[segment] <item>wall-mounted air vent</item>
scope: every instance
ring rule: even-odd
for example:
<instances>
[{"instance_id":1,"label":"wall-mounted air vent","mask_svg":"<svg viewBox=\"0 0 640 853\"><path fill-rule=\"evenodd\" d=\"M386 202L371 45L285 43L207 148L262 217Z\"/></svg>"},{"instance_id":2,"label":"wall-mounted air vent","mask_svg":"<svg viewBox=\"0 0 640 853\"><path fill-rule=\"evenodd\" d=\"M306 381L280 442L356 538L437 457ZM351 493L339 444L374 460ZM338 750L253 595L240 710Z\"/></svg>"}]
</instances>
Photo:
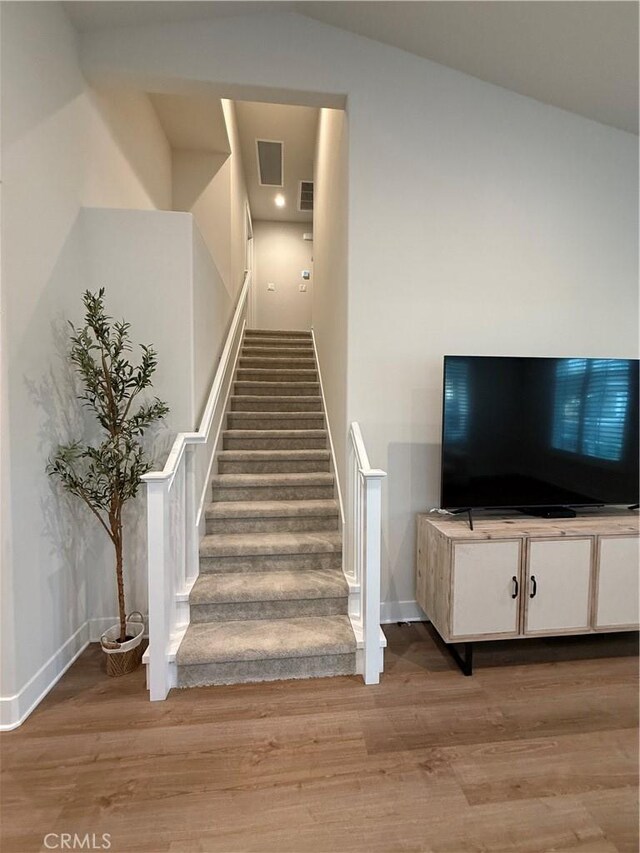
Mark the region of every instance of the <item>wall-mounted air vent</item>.
<instances>
[{"instance_id":1,"label":"wall-mounted air vent","mask_svg":"<svg viewBox=\"0 0 640 853\"><path fill-rule=\"evenodd\" d=\"M256 144L258 167L258 178L260 186L283 187L283 152L284 146L282 142L278 141L256 139Z\"/></svg>"},{"instance_id":2,"label":"wall-mounted air vent","mask_svg":"<svg viewBox=\"0 0 640 853\"><path fill-rule=\"evenodd\" d=\"M299 189L298 208L300 212L304 212L313 211L313 182L309 181L299 181Z\"/></svg>"}]
</instances>

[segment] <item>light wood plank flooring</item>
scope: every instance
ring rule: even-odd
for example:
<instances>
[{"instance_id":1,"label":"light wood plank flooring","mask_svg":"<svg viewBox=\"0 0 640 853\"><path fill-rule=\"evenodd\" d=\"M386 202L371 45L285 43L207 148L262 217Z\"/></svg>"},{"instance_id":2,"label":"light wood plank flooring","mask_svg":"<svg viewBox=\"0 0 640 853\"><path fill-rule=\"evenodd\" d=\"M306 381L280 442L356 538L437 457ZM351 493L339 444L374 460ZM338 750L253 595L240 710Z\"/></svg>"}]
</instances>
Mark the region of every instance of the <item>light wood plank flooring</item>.
<instances>
[{"instance_id":1,"label":"light wood plank flooring","mask_svg":"<svg viewBox=\"0 0 640 853\"><path fill-rule=\"evenodd\" d=\"M583 853L638 853L638 663L636 634L521 641L477 647L474 677L466 678L459 673L427 624L388 626L387 670L380 686L365 687L358 676L174 691L165 703L148 703L142 672L111 680L100 670L100 649L91 646L20 729L2 735L2 853L42 851L45 833L110 833L113 853L235 853L239 851L290 853L369 853L376 851L427 851L431 853L579 851Z\"/></svg>"}]
</instances>

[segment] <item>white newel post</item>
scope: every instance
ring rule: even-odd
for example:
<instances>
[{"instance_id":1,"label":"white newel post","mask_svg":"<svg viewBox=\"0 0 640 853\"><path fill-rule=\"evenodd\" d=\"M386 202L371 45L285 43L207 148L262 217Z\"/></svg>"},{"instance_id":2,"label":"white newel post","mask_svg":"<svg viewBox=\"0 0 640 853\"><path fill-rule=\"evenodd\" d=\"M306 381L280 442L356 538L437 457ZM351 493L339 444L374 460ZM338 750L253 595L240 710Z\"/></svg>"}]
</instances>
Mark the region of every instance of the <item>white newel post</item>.
<instances>
[{"instance_id":1,"label":"white newel post","mask_svg":"<svg viewBox=\"0 0 640 853\"><path fill-rule=\"evenodd\" d=\"M153 479L147 475L147 494L148 552L149 626L149 659L148 682L151 700L165 700L169 690L168 667L168 640L170 631L169 616L169 587L167 574L170 569L169 564L169 494L168 481L164 479Z\"/></svg>"},{"instance_id":2,"label":"white newel post","mask_svg":"<svg viewBox=\"0 0 640 853\"><path fill-rule=\"evenodd\" d=\"M371 470L367 472L361 472L364 488L364 506L360 508L364 516L364 562L361 575L363 607L364 661L364 684L379 684L381 665L380 631L381 539L381 502L382 480L386 475L383 471Z\"/></svg>"},{"instance_id":3,"label":"white newel post","mask_svg":"<svg viewBox=\"0 0 640 853\"><path fill-rule=\"evenodd\" d=\"M363 677L366 684L378 684L383 663L380 626L381 568L382 481L386 476L386 471L371 468L359 424L353 421L350 427L349 434L353 456L351 488L351 516L349 520L349 563L359 592L358 597L359 601L357 617L362 633L362 656Z\"/></svg>"}]
</instances>

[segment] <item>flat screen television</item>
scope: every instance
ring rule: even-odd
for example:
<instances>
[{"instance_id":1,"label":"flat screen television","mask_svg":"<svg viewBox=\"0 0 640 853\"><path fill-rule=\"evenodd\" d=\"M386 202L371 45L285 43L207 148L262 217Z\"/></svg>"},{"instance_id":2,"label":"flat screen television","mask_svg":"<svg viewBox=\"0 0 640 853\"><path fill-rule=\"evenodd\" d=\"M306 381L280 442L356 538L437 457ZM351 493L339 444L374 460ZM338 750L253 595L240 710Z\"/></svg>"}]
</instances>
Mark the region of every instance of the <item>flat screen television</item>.
<instances>
[{"instance_id":1,"label":"flat screen television","mask_svg":"<svg viewBox=\"0 0 640 853\"><path fill-rule=\"evenodd\" d=\"M591 358L554 358L445 356L444 363L441 506L447 510L506 508L580 507L613 504L637 504L639 499L639 476L638 360Z\"/></svg>"}]
</instances>

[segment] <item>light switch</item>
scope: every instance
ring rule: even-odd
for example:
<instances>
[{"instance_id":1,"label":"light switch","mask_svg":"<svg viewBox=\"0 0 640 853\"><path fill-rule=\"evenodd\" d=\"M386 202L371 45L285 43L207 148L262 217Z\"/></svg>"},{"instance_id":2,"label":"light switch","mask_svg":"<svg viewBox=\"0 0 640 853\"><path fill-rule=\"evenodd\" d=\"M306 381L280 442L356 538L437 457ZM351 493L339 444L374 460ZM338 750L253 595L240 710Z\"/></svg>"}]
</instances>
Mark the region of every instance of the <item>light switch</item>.
<instances>
[{"instance_id":1,"label":"light switch","mask_svg":"<svg viewBox=\"0 0 640 853\"><path fill-rule=\"evenodd\" d=\"M299 291L301 292L305 292L307 291L307 287L306 283L301 283L299 286Z\"/></svg>"},{"instance_id":2,"label":"light switch","mask_svg":"<svg viewBox=\"0 0 640 853\"><path fill-rule=\"evenodd\" d=\"M275 291L275 283L271 282L268 282L267 286L267 290L270 291Z\"/></svg>"},{"instance_id":3,"label":"light switch","mask_svg":"<svg viewBox=\"0 0 640 853\"><path fill-rule=\"evenodd\" d=\"M301 276L303 280L310 280L310 271L308 270L302 270L301 272Z\"/></svg>"}]
</instances>

